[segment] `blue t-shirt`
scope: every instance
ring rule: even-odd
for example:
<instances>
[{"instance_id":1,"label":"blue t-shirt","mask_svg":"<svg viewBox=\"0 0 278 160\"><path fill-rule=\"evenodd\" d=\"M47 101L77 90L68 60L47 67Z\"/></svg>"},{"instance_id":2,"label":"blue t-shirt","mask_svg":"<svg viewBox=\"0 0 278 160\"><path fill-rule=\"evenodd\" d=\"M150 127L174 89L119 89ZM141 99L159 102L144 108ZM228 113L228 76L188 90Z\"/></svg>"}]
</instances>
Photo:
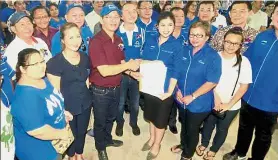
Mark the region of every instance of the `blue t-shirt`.
<instances>
[{"instance_id":1,"label":"blue t-shirt","mask_svg":"<svg viewBox=\"0 0 278 160\"><path fill-rule=\"evenodd\" d=\"M6 8L4 8L1 12L0 17L0 21L3 22L7 23L7 22L9 18L15 11L16 10L8 7Z\"/></svg>"},{"instance_id":2,"label":"blue t-shirt","mask_svg":"<svg viewBox=\"0 0 278 160\"><path fill-rule=\"evenodd\" d=\"M181 69L178 80L178 87L181 91L184 96L191 95L205 83L207 82L218 83L222 72L221 67L221 59L219 55L216 51L209 46L209 44L205 44L202 49L193 55L192 52L194 47L190 46L184 47L183 52L182 62L180 67ZM211 111L211 110L214 105L214 101L213 90L212 90L200 96L187 106L184 104L181 108L186 108L191 112L198 113L207 112Z\"/></svg>"},{"instance_id":3,"label":"blue t-shirt","mask_svg":"<svg viewBox=\"0 0 278 160\"><path fill-rule=\"evenodd\" d=\"M91 37L92 39L93 35L93 34L90 29L87 25L84 25L81 29L81 31L82 43L79 49L80 52L85 53L88 55L89 49L89 42ZM60 34L61 34L59 30L54 36L52 39L52 44L51 49L52 55L53 57L58 54L62 52L62 46Z\"/></svg>"},{"instance_id":4,"label":"blue t-shirt","mask_svg":"<svg viewBox=\"0 0 278 160\"><path fill-rule=\"evenodd\" d=\"M63 17L59 17L59 21L58 22L56 21L52 18L50 20L49 25L54 28L59 29L66 23L66 21Z\"/></svg>"},{"instance_id":5,"label":"blue t-shirt","mask_svg":"<svg viewBox=\"0 0 278 160\"><path fill-rule=\"evenodd\" d=\"M27 132L40 128L45 125L48 125L56 129L60 129L65 128L66 124L64 112L64 103L62 95L53 87L47 79L44 79L46 86L44 89L40 89L29 86L23 85L16 85L14 100L11 107L11 113L13 117L14 130L16 153L17 157L21 160L57 160L57 154L50 140L41 140L34 137L28 134Z\"/></svg>"}]
</instances>

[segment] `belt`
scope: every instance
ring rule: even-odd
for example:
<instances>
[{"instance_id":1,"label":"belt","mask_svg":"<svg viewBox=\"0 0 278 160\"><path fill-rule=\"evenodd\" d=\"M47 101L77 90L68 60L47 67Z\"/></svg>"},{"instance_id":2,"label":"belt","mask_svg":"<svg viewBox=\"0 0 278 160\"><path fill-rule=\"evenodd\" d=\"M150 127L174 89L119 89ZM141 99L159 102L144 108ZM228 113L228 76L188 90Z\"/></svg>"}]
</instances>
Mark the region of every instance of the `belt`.
<instances>
[{"instance_id":1,"label":"belt","mask_svg":"<svg viewBox=\"0 0 278 160\"><path fill-rule=\"evenodd\" d=\"M103 89L114 90L120 87L120 86L109 87L99 86L92 84L91 87L94 87L99 89Z\"/></svg>"}]
</instances>

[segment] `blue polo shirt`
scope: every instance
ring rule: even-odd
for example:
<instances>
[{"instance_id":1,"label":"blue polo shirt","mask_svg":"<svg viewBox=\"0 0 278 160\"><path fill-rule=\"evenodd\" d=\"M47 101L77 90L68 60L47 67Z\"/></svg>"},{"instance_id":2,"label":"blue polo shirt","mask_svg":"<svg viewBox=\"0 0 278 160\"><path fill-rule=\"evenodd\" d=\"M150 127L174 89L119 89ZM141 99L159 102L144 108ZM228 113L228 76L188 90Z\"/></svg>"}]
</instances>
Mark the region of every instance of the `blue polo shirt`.
<instances>
[{"instance_id":1,"label":"blue polo shirt","mask_svg":"<svg viewBox=\"0 0 278 160\"><path fill-rule=\"evenodd\" d=\"M145 32L144 39L148 39L149 37L158 36L158 31L156 25L156 21L155 21L151 19L151 22L148 24L147 25L144 23L142 21L139 17L136 22L137 26L143 29L144 29Z\"/></svg>"},{"instance_id":2,"label":"blue polo shirt","mask_svg":"<svg viewBox=\"0 0 278 160\"><path fill-rule=\"evenodd\" d=\"M7 7L5 8L1 11L0 17L0 21L3 22L7 23L7 22L9 18L15 11L16 10L8 7Z\"/></svg>"},{"instance_id":3,"label":"blue polo shirt","mask_svg":"<svg viewBox=\"0 0 278 160\"><path fill-rule=\"evenodd\" d=\"M188 34L190 27L194 22L198 21L199 18L196 16L195 15L194 19L190 20L187 16L185 19L185 22L183 27L184 31Z\"/></svg>"},{"instance_id":4,"label":"blue polo shirt","mask_svg":"<svg viewBox=\"0 0 278 160\"><path fill-rule=\"evenodd\" d=\"M139 59L141 56L141 52L144 41L143 40L143 29L136 26L133 32L132 39L132 44L130 45L129 43L128 36L125 29L123 27L123 23L119 28L117 32L116 32L119 37L121 37L122 41L123 41L125 57L125 61L129 61L131 59Z\"/></svg>"},{"instance_id":5,"label":"blue polo shirt","mask_svg":"<svg viewBox=\"0 0 278 160\"><path fill-rule=\"evenodd\" d=\"M93 11L93 8L91 2L90 4L88 3L83 3L83 6L82 4L85 14L86 15L92 11Z\"/></svg>"},{"instance_id":6,"label":"blue polo shirt","mask_svg":"<svg viewBox=\"0 0 278 160\"><path fill-rule=\"evenodd\" d=\"M180 70L180 66L182 57L182 46L181 46L179 41L178 41L172 36L170 36L168 40L159 46L158 36L154 37L149 37L149 39L144 43L142 55L142 59L151 61L158 60L162 61L167 68L167 72L164 87L164 92L167 92L168 90L170 78L178 79Z\"/></svg>"},{"instance_id":7,"label":"blue polo shirt","mask_svg":"<svg viewBox=\"0 0 278 160\"><path fill-rule=\"evenodd\" d=\"M193 48L191 45L184 47L182 60L181 67L180 65L181 70L180 75L178 79L178 88L182 91L183 96L190 95L200 88L203 84L207 82L218 83L221 75L221 59L218 53L207 44L205 44L203 48L193 55ZM210 112L214 106L214 102L213 89L207 93L198 97L191 103L187 107L185 104L181 104L181 107L185 109L186 108L191 112L197 113Z\"/></svg>"},{"instance_id":8,"label":"blue polo shirt","mask_svg":"<svg viewBox=\"0 0 278 160\"><path fill-rule=\"evenodd\" d=\"M59 17L65 17L67 9L68 5L67 7L67 3L68 2L65 1L61 2L58 6L59 13Z\"/></svg>"},{"instance_id":9,"label":"blue polo shirt","mask_svg":"<svg viewBox=\"0 0 278 160\"><path fill-rule=\"evenodd\" d=\"M188 46L189 42L188 36L188 32L184 29L182 28L180 35L176 38L182 45L183 47Z\"/></svg>"},{"instance_id":10,"label":"blue polo shirt","mask_svg":"<svg viewBox=\"0 0 278 160\"><path fill-rule=\"evenodd\" d=\"M87 25L84 25L81 29L82 43L79 49L80 52L83 52L87 54L88 56L89 42L90 38L94 37L93 36L93 34L90 29ZM58 31L54 36L52 40L52 43L51 50L53 57L58 54L62 52L62 45L60 36L60 31Z\"/></svg>"},{"instance_id":11,"label":"blue polo shirt","mask_svg":"<svg viewBox=\"0 0 278 160\"><path fill-rule=\"evenodd\" d=\"M244 54L249 60L251 64L252 68L252 77L253 83L250 85L248 90L243 97L244 100L253 107L257 108L257 109L269 112L278 112L278 76L277 72L278 64L278 39L275 34L275 29L269 29L257 35L256 39L253 42L248 49Z\"/></svg>"},{"instance_id":12,"label":"blue polo shirt","mask_svg":"<svg viewBox=\"0 0 278 160\"><path fill-rule=\"evenodd\" d=\"M63 17L59 17L59 21L58 22L56 21L52 18L50 20L49 25L54 28L59 29L66 23L66 21Z\"/></svg>"},{"instance_id":13,"label":"blue polo shirt","mask_svg":"<svg viewBox=\"0 0 278 160\"><path fill-rule=\"evenodd\" d=\"M36 138L32 136L27 133L29 131L35 130L44 126L44 125L48 125L56 129L60 129L65 128L66 124L64 112L64 103L62 95L53 87L47 79L44 79L46 86L44 89L40 89L29 86L23 85L16 85L14 100L11 107L11 113L13 117L14 132L15 140L16 154L19 160L57 160L57 153L52 144L51 145L51 140L43 140Z\"/></svg>"}]
</instances>

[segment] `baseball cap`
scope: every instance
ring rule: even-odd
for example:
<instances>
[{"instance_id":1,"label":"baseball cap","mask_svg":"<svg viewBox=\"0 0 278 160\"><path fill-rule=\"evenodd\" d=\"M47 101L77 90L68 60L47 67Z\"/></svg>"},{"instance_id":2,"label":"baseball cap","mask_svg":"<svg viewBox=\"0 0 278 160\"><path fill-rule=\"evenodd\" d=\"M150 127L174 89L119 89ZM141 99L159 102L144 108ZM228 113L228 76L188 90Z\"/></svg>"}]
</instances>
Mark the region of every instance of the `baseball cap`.
<instances>
[{"instance_id":1,"label":"baseball cap","mask_svg":"<svg viewBox=\"0 0 278 160\"><path fill-rule=\"evenodd\" d=\"M8 21L9 25L12 26L13 26L22 19L22 18L27 17L31 20L30 16L26 13L24 12L16 12L12 14Z\"/></svg>"},{"instance_id":2,"label":"baseball cap","mask_svg":"<svg viewBox=\"0 0 278 160\"><path fill-rule=\"evenodd\" d=\"M83 6L79 4L75 3L70 4L67 8L66 13L66 14L72 9L76 7L78 7L82 9L84 12Z\"/></svg>"},{"instance_id":3,"label":"baseball cap","mask_svg":"<svg viewBox=\"0 0 278 160\"><path fill-rule=\"evenodd\" d=\"M119 15L122 15L122 13L115 5L111 4L104 6L101 11L100 14L101 18L102 17L108 14L113 11L117 11Z\"/></svg>"}]
</instances>

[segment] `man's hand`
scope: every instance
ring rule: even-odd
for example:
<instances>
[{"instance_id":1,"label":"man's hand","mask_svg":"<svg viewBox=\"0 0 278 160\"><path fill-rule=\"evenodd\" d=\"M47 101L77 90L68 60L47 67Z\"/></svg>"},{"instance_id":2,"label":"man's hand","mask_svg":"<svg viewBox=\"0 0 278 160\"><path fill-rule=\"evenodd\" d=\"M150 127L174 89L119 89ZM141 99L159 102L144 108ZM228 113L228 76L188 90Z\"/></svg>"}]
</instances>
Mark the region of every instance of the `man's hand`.
<instances>
[{"instance_id":1,"label":"man's hand","mask_svg":"<svg viewBox=\"0 0 278 160\"><path fill-rule=\"evenodd\" d=\"M128 64L128 68L133 71L137 71L139 69L141 60L137 59L135 60L131 59L127 62Z\"/></svg>"},{"instance_id":2,"label":"man's hand","mask_svg":"<svg viewBox=\"0 0 278 160\"><path fill-rule=\"evenodd\" d=\"M189 105L193 100L193 99L192 95L188 95L182 98L182 102L187 105Z\"/></svg>"}]
</instances>

